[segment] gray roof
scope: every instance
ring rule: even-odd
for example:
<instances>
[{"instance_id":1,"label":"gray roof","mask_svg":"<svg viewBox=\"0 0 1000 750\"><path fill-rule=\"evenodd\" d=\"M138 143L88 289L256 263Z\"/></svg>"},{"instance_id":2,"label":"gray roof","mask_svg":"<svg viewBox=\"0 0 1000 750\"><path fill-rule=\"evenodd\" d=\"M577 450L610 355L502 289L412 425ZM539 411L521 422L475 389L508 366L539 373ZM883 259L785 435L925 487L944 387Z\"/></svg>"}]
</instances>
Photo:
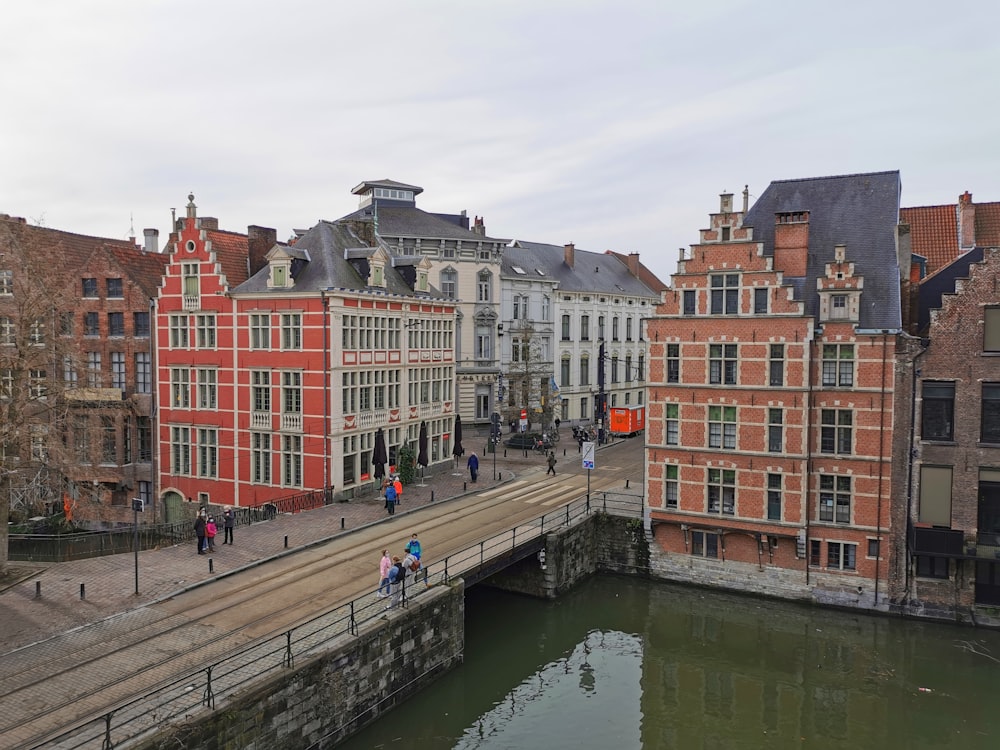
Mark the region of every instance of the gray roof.
<instances>
[{"instance_id":1,"label":"gray roof","mask_svg":"<svg viewBox=\"0 0 1000 750\"><path fill-rule=\"evenodd\" d=\"M385 178L387 179L364 181L352 189L352 194L359 194L367 192L370 188L379 187L411 191L416 195L424 192L421 187L407 184Z\"/></svg>"},{"instance_id":2,"label":"gray roof","mask_svg":"<svg viewBox=\"0 0 1000 750\"><path fill-rule=\"evenodd\" d=\"M347 257L353 258L357 262L366 264L374 249L363 247L363 242L345 225L322 221L303 234L289 250L298 252L307 251L309 260L294 260L292 272L295 284L291 291L318 291L331 288L344 288L362 291L369 290L411 296L416 294L390 262L385 265L385 288L370 287ZM289 289L269 289L267 285L269 270L266 266L234 289L233 293L266 293L287 294Z\"/></svg>"},{"instance_id":3,"label":"gray roof","mask_svg":"<svg viewBox=\"0 0 1000 750\"><path fill-rule=\"evenodd\" d=\"M342 217L341 221L350 220L377 220L377 231L380 236L429 239L434 240L449 239L475 243L480 241L491 242L504 242L504 240L485 237L434 214L426 212L413 206L399 203L389 204L379 202L377 208L373 205L363 207L352 213Z\"/></svg>"},{"instance_id":4,"label":"gray roof","mask_svg":"<svg viewBox=\"0 0 1000 750\"><path fill-rule=\"evenodd\" d=\"M772 182L744 217L743 226L753 226L753 240L763 243L765 255L774 256L775 213L809 211L809 227L807 276L801 280L784 277L795 290L796 298L804 301L806 314L815 315L819 307L815 279L825 275L825 264L834 261L834 247L840 244L846 245L846 260L855 265L855 274L864 277L859 327L863 329L899 329L901 325L900 284L895 235L899 217L901 185L898 171L779 181Z\"/></svg>"},{"instance_id":5,"label":"gray roof","mask_svg":"<svg viewBox=\"0 0 1000 750\"><path fill-rule=\"evenodd\" d=\"M557 281L559 290L570 292L587 292L649 297L659 299L659 294L647 286L629 272L627 266L613 255L584 251L577 248L574 252L574 265L572 269L565 263L565 250L563 246L517 240L504 249L502 271L505 275L518 276L512 269L515 265L524 269L530 276L539 277L535 269L543 271L548 277Z\"/></svg>"}]
</instances>

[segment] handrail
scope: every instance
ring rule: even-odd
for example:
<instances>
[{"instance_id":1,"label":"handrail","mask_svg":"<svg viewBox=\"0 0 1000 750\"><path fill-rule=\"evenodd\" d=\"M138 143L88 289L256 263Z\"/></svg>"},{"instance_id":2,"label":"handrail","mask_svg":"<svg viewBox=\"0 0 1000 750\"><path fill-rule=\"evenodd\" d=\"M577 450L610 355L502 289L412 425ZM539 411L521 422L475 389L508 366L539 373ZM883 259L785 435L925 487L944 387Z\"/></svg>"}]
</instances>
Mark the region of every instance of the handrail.
<instances>
[{"instance_id":1,"label":"handrail","mask_svg":"<svg viewBox=\"0 0 1000 750\"><path fill-rule=\"evenodd\" d=\"M159 683L141 696L114 704L99 716L79 723L57 735L44 737L34 747L56 743L65 750L88 747L113 748L116 743L154 733L165 723L191 714L205 707L214 709L215 705L246 685L248 681L291 666L296 658L320 650L344 635L357 636L361 627L384 616L386 599L375 599L374 590L275 634L249 644L235 653L179 677ZM403 607L433 585L447 584L454 577L480 570L492 560L557 528L572 526L593 513L642 518L643 496L618 492L609 503L608 492L576 498L566 505L475 543L432 564L403 580L399 605ZM601 503L596 502L598 494L603 495ZM112 732L120 735L112 742Z\"/></svg>"}]
</instances>

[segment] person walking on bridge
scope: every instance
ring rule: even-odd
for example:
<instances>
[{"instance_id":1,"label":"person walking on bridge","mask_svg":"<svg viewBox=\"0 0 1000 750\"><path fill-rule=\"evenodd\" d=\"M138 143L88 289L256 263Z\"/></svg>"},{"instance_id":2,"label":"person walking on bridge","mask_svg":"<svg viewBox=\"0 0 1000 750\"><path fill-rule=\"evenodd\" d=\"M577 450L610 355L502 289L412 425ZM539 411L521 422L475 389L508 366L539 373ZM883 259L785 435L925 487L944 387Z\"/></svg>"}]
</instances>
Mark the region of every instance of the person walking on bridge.
<instances>
[{"instance_id":1,"label":"person walking on bridge","mask_svg":"<svg viewBox=\"0 0 1000 750\"><path fill-rule=\"evenodd\" d=\"M387 549L384 549L380 563L380 580L377 597L384 598L390 596L390 588L389 571L393 564L392 559L389 554Z\"/></svg>"},{"instance_id":2,"label":"person walking on bridge","mask_svg":"<svg viewBox=\"0 0 1000 750\"><path fill-rule=\"evenodd\" d=\"M471 452L467 462L467 466L470 473L472 483L476 483L479 469L479 462L477 454L473 451Z\"/></svg>"},{"instance_id":3,"label":"person walking on bridge","mask_svg":"<svg viewBox=\"0 0 1000 750\"><path fill-rule=\"evenodd\" d=\"M224 540L223 544L233 545L233 532L235 524L235 515L231 507L227 507L224 512L223 516L224 536Z\"/></svg>"},{"instance_id":4,"label":"person walking on bridge","mask_svg":"<svg viewBox=\"0 0 1000 750\"><path fill-rule=\"evenodd\" d=\"M556 475L555 466L557 460L554 451L549 451L547 456L547 460L548 468L546 474L551 474L554 476Z\"/></svg>"},{"instance_id":5,"label":"person walking on bridge","mask_svg":"<svg viewBox=\"0 0 1000 750\"><path fill-rule=\"evenodd\" d=\"M205 554L205 540L207 522L204 513L199 513L194 523L194 529L197 539L197 546L198 554Z\"/></svg>"},{"instance_id":6,"label":"person walking on bridge","mask_svg":"<svg viewBox=\"0 0 1000 750\"><path fill-rule=\"evenodd\" d=\"M395 514L395 506L397 499L397 494L393 483L390 482L386 484L385 491L385 507L389 515Z\"/></svg>"}]
</instances>

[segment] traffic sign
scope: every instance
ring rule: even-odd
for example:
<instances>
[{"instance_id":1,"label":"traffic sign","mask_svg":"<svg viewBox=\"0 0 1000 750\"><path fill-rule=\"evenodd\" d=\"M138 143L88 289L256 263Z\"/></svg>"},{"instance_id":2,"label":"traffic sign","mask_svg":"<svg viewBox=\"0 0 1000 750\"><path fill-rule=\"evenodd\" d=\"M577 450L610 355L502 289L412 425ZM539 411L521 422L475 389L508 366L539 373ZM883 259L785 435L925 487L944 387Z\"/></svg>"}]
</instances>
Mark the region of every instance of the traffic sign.
<instances>
[{"instance_id":1,"label":"traffic sign","mask_svg":"<svg viewBox=\"0 0 1000 750\"><path fill-rule=\"evenodd\" d=\"M590 470L595 468L595 464L596 446L594 442L584 442L582 445L582 468Z\"/></svg>"}]
</instances>

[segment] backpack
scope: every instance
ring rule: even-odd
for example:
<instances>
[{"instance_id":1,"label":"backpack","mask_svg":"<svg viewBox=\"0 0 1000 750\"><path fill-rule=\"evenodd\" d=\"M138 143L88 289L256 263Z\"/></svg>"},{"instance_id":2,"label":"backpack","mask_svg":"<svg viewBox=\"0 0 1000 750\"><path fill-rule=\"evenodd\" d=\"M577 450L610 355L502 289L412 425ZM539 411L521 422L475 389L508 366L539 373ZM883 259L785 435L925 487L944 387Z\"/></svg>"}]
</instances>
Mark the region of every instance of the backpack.
<instances>
[{"instance_id":1,"label":"backpack","mask_svg":"<svg viewBox=\"0 0 1000 750\"><path fill-rule=\"evenodd\" d=\"M405 570L401 564L396 564L388 571L388 578L390 583L396 583L402 581L405 577Z\"/></svg>"}]
</instances>

